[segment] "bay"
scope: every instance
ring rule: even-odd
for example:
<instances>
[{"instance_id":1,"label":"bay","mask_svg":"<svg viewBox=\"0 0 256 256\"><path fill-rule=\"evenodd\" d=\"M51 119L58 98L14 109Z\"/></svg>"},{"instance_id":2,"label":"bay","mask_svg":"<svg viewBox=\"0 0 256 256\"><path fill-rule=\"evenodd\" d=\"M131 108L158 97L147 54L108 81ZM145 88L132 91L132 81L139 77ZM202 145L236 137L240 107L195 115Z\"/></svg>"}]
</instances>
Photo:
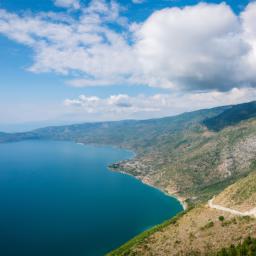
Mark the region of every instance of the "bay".
<instances>
[{"instance_id":1,"label":"bay","mask_svg":"<svg viewBox=\"0 0 256 256\"><path fill-rule=\"evenodd\" d=\"M85 146L69 142L41 141L22 141L24 142L0 144L0 255L11 256L99 256L119 246L139 233L175 215L183 209L180 203L174 198L167 196L160 191L144 184L128 175L109 171L107 167L111 163L130 158L134 155L131 152L110 147Z\"/></svg>"}]
</instances>

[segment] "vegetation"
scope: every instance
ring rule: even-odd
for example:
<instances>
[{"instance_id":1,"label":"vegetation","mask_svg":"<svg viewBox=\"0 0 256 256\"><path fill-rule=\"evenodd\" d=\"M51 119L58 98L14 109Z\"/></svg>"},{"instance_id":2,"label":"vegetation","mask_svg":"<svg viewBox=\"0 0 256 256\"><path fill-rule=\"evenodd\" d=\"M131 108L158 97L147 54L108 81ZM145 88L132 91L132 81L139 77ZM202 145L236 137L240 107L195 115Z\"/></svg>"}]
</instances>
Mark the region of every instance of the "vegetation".
<instances>
[{"instance_id":1,"label":"vegetation","mask_svg":"<svg viewBox=\"0 0 256 256\"><path fill-rule=\"evenodd\" d=\"M249 236L249 237L245 239L242 243L239 243L236 247L233 243L229 248L224 248L219 251L216 255L219 256L255 256L256 254L256 239Z\"/></svg>"},{"instance_id":2,"label":"vegetation","mask_svg":"<svg viewBox=\"0 0 256 256\"><path fill-rule=\"evenodd\" d=\"M209 129L215 131L219 131L223 129L228 126L235 125L241 122L241 121L256 117L256 102L248 102L250 103L241 104L231 107L219 115L205 120L203 122L208 128Z\"/></svg>"},{"instance_id":3,"label":"vegetation","mask_svg":"<svg viewBox=\"0 0 256 256\"><path fill-rule=\"evenodd\" d=\"M256 201L256 171L254 171L251 173L223 191L223 193L222 193L215 198L215 203L218 204L231 208L242 211L244 212L252 209L256 207L255 203Z\"/></svg>"},{"instance_id":4,"label":"vegetation","mask_svg":"<svg viewBox=\"0 0 256 256\"><path fill-rule=\"evenodd\" d=\"M223 221L221 225L222 225L222 227L228 226L232 224L237 224L237 219L238 218L234 217L228 220Z\"/></svg>"},{"instance_id":5,"label":"vegetation","mask_svg":"<svg viewBox=\"0 0 256 256\"><path fill-rule=\"evenodd\" d=\"M133 120L114 122L87 123L74 125L42 128L30 132L0 135L0 142L38 139L67 140L90 144L112 145L132 150L137 153L135 158L112 165L113 170L126 172L138 177L144 181L169 193L185 198L192 204L204 202L221 191L226 187L250 172L248 167L253 162L256 149L256 119L252 118L256 112L255 102L235 106L231 106L202 110L171 117L139 121ZM225 128L213 133L209 124L210 120L222 120L225 116ZM239 120L244 122L234 121L234 116L239 108Z\"/></svg>"},{"instance_id":6,"label":"vegetation","mask_svg":"<svg viewBox=\"0 0 256 256\"><path fill-rule=\"evenodd\" d=\"M214 226L214 222L212 221L209 222L200 229L202 230L206 230Z\"/></svg>"},{"instance_id":7,"label":"vegetation","mask_svg":"<svg viewBox=\"0 0 256 256\"><path fill-rule=\"evenodd\" d=\"M223 222L225 220L224 216L219 216L219 221Z\"/></svg>"}]
</instances>

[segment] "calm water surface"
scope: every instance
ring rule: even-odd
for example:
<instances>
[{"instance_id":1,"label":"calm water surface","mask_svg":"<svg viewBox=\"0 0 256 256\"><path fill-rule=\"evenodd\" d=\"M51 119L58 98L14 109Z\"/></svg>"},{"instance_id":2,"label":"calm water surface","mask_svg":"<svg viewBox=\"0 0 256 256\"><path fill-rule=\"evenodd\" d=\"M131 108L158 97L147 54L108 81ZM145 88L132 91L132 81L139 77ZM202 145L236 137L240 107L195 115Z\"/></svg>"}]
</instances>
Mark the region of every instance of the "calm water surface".
<instances>
[{"instance_id":1,"label":"calm water surface","mask_svg":"<svg viewBox=\"0 0 256 256\"><path fill-rule=\"evenodd\" d=\"M85 146L68 142L29 141L15 143L0 144L0 255L7 256L93 256L102 255L123 243L142 231L169 218L183 209L176 199L168 197L159 191L143 184L130 176L109 171L106 167L111 163L132 157L131 152L108 147L101 147Z\"/></svg>"}]
</instances>

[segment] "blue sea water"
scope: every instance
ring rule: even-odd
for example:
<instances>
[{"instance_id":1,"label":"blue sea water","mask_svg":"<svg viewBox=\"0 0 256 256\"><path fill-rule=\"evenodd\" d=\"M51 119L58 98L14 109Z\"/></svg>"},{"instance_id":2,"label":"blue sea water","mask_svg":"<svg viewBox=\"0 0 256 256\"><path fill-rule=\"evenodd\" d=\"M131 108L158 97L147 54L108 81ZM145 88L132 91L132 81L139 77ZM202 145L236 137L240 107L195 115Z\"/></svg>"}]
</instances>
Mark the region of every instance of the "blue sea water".
<instances>
[{"instance_id":1,"label":"blue sea water","mask_svg":"<svg viewBox=\"0 0 256 256\"><path fill-rule=\"evenodd\" d=\"M122 244L140 232L173 216L183 209L177 200L167 196L158 190L143 184L131 176L112 172L107 169L108 165L114 162L132 157L132 152L109 147L99 147L79 145L71 142L37 141L24 141L24 142L0 144L0 256L100 256Z\"/></svg>"}]
</instances>

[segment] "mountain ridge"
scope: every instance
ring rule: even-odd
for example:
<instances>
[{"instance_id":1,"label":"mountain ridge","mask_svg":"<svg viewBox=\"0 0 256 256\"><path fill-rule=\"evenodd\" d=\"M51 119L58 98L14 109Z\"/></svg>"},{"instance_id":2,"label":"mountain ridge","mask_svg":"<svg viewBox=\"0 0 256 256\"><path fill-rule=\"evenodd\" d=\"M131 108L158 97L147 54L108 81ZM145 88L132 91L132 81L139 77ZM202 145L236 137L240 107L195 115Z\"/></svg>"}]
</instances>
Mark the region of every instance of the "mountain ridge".
<instances>
[{"instance_id":1,"label":"mountain ridge","mask_svg":"<svg viewBox=\"0 0 256 256\"><path fill-rule=\"evenodd\" d=\"M28 132L0 135L0 142L13 142L23 140L40 140L44 139L59 140L67 140L86 144L109 145L116 146L132 150L136 153L136 157L129 160L116 163L109 167L113 170L125 172L134 176L146 183L159 188L168 193L184 199L189 199L190 203L198 202L207 200L216 192L233 182L242 175L247 174L249 166L244 163L246 161L237 158L233 153L238 154L243 146L243 140L250 144L254 145L256 137L252 136L255 132L254 127L254 120L243 120L234 126L228 127L219 131L212 131L204 124L206 120L217 120L227 113L232 113L232 109L241 108L246 108L256 102L250 102L237 105L224 106L184 113L180 115L156 119L140 120L129 120L109 122L86 123L62 126L52 126L38 129ZM256 146L253 146L252 150L246 155L242 153L249 164L252 156L256 150ZM256 108L252 109L256 114Z\"/></svg>"},{"instance_id":2,"label":"mountain ridge","mask_svg":"<svg viewBox=\"0 0 256 256\"><path fill-rule=\"evenodd\" d=\"M189 115L195 115L202 112L215 112L216 110L216 114L220 113L225 110L231 107L231 105L229 106L221 106L212 108L196 110L197 111L185 112L177 115L158 118L146 119L141 120L133 119L128 119L116 121L108 121L88 122L84 122L75 124L61 125L48 126L31 130L32 131L8 133L0 131L0 134L7 135L24 135L28 134L37 133L41 131L52 129L74 128L78 128L80 127L82 128L87 126L92 127L98 127L106 125L114 125L112 126L130 124L128 125L135 124L146 124L155 123L167 120L171 121L171 120L185 117Z\"/></svg>"},{"instance_id":3,"label":"mountain ridge","mask_svg":"<svg viewBox=\"0 0 256 256\"><path fill-rule=\"evenodd\" d=\"M203 124L206 125L209 130L218 131L222 130L223 129L228 126L234 125L240 123L241 121L248 120L248 119L256 117L256 101L252 101L252 102L245 103L229 106L231 107L227 109L218 115L214 117L212 117L203 121Z\"/></svg>"}]
</instances>

